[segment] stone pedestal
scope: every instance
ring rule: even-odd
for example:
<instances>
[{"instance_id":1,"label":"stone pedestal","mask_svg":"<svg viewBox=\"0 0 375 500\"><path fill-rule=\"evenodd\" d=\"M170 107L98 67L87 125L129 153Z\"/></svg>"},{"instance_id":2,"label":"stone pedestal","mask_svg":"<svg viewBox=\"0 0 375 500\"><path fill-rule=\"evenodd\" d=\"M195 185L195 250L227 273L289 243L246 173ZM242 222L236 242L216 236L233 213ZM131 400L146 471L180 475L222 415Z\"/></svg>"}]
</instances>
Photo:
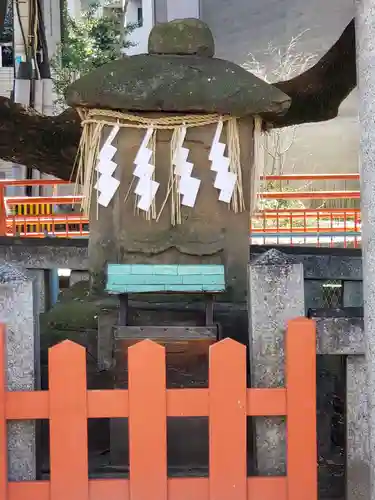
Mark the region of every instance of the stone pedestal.
<instances>
[{"instance_id":1,"label":"stone pedestal","mask_svg":"<svg viewBox=\"0 0 375 500\"><path fill-rule=\"evenodd\" d=\"M302 264L294 264L287 256L276 250L269 250L250 265L249 280L249 346L251 379L252 387L263 388L284 386L284 336L288 320L305 315L304 296L304 277ZM286 466L285 417L277 418L259 418L255 419L256 472L261 475L276 475L285 474Z\"/></svg>"},{"instance_id":2,"label":"stone pedestal","mask_svg":"<svg viewBox=\"0 0 375 500\"><path fill-rule=\"evenodd\" d=\"M43 269L29 269L27 272L28 276L33 279L34 283L35 295L35 301L38 314L39 313L44 313L46 309L46 300L45 273Z\"/></svg>"},{"instance_id":3,"label":"stone pedestal","mask_svg":"<svg viewBox=\"0 0 375 500\"><path fill-rule=\"evenodd\" d=\"M357 59L357 81L359 97L360 145L361 197L362 223L363 280L365 344L365 355L368 380L367 385L369 424L369 435L370 445L369 449L370 469L370 499L375 500L375 98L375 0L357 0L356 25Z\"/></svg>"},{"instance_id":4,"label":"stone pedestal","mask_svg":"<svg viewBox=\"0 0 375 500\"><path fill-rule=\"evenodd\" d=\"M21 271L11 265L3 264L0 268L0 322L6 325L7 380L9 391L29 391L39 387L36 383L38 375L35 362L39 355L39 331L36 317L33 284L33 280ZM36 439L35 422L31 421L8 422L8 474L10 480L15 481L36 479Z\"/></svg>"},{"instance_id":5,"label":"stone pedestal","mask_svg":"<svg viewBox=\"0 0 375 500\"><path fill-rule=\"evenodd\" d=\"M347 479L347 485L346 500L370 500L369 482L370 478L369 461L369 442L368 437L369 429L367 393L366 387L367 383L366 364L365 357L361 355L357 356L347 356L347 362L346 373L347 391L346 395L347 441L346 445L347 465L346 475Z\"/></svg>"}]
</instances>

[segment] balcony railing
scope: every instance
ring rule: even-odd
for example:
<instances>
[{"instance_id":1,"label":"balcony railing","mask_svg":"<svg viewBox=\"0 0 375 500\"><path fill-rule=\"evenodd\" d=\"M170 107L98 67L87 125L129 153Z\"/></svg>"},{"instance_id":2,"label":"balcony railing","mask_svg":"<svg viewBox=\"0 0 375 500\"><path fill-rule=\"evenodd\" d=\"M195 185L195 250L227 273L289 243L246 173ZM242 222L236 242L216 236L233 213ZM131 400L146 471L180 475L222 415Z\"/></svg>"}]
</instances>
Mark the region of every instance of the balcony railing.
<instances>
[{"instance_id":1,"label":"balcony railing","mask_svg":"<svg viewBox=\"0 0 375 500\"><path fill-rule=\"evenodd\" d=\"M326 203L357 204L360 197L359 184L357 189L346 189L346 183L358 183L360 174L318 174L311 175L264 176L262 190L259 194L259 208L250 221L250 241L254 244L272 244L359 247L361 242L361 215L359 207L327 207ZM68 238L73 237L87 237L89 233L89 224L88 215L81 213L80 206L83 198L72 194L63 196L58 194L58 187L70 184L66 181L48 180L0 180L0 235L40 238L48 236ZM41 187L52 186L53 196L7 196L8 187L40 186ZM344 189L320 189L316 187L317 183L337 182L344 183ZM306 205L316 203L317 207L312 208Z\"/></svg>"}]
</instances>

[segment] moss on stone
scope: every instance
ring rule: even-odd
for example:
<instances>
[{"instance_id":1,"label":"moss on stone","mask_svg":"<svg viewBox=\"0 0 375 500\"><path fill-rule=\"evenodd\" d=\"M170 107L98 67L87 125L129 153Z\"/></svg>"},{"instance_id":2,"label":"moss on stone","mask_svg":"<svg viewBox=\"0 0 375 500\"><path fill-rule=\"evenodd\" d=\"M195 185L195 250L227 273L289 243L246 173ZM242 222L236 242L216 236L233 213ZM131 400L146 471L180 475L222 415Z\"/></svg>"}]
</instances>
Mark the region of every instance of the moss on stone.
<instances>
[{"instance_id":1,"label":"moss on stone","mask_svg":"<svg viewBox=\"0 0 375 500\"><path fill-rule=\"evenodd\" d=\"M97 330L97 316L102 311L112 309L116 309L118 302L117 298L113 297L96 295L91 293L87 282L79 282L70 289L62 292L59 297L59 300L53 308L40 316L41 351L44 356L48 348L57 343L67 339L74 341L78 341L83 331Z\"/></svg>"},{"instance_id":2,"label":"moss on stone","mask_svg":"<svg viewBox=\"0 0 375 500\"><path fill-rule=\"evenodd\" d=\"M142 54L108 63L73 83L68 89L67 103L72 106L120 110L141 111L213 113L230 114L238 117L266 113L284 113L291 103L288 96L237 65L220 59L189 56L146 55Z\"/></svg>"}]
</instances>

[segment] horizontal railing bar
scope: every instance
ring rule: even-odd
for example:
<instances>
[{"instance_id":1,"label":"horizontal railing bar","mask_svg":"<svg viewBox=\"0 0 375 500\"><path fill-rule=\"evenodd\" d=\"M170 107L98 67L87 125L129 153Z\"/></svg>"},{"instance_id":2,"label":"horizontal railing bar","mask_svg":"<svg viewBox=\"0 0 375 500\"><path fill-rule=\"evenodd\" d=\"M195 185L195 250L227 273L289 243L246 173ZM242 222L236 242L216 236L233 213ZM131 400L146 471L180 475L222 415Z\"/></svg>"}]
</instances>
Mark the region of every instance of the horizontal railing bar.
<instances>
[{"instance_id":1,"label":"horizontal railing bar","mask_svg":"<svg viewBox=\"0 0 375 500\"><path fill-rule=\"evenodd\" d=\"M323 234L332 233L336 234L339 233L343 233L348 234L348 232L354 232L357 234L361 232L360 228L351 227L346 229L342 227L314 227L296 228L290 227L282 228L284 227L275 228L277 227L263 228L252 228L251 231L252 233L257 234L265 231L268 235L268 231L279 233L277 234L291 233L293 234L303 232L306 234L315 233Z\"/></svg>"},{"instance_id":2,"label":"horizontal railing bar","mask_svg":"<svg viewBox=\"0 0 375 500\"><path fill-rule=\"evenodd\" d=\"M274 175L270 175L262 176L260 180L271 181L282 181L287 180L291 181L308 180L316 181L317 180L360 180L360 173L339 173L337 174L292 174Z\"/></svg>"},{"instance_id":3,"label":"horizontal railing bar","mask_svg":"<svg viewBox=\"0 0 375 500\"><path fill-rule=\"evenodd\" d=\"M266 175L261 177L261 180L266 181L300 180L360 180L360 173L323 173L321 174L293 174L271 175ZM65 185L69 184L74 185L71 181L56 179L1 179L0 183L6 187L9 186L34 186Z\"/></svg>"},{"instance_id":4,"label":"horizontal railing bar","mask_svg":"<svg viewBox=\"0 0 375 500\"><path fill-rule=\"evenodd\" d=\"M272 500L287 500L287 477L283 476L268 476L264 477L255 476L251 477L247 477L247 500L261 499ZM194 500L207 500L209 497L209 478L205 477L179 477L173 478L167 477L168 491L168 500L179 500L182 498L194 498ZM127 479L117 478L103 479L89 479L89 498L96 499L103 499L101 498L113 499L130 500L130 481ZM8 496L9 500L17 500L21 498L31 500L52 500L51 494L50 481L26 481L16 482L10 481L8 484Z\"/></svg>"},{"instance_id":5,"label":"horizontal railing bar","mask_svg":"<svg viewBox=\"0 0 375 500\"><path fill-rule=\"evenodd\" d=\"M66 185L70 184L73 185L71 181L61 180L39 179L0 179L0 185L3 185L4 187L19 186L45 186Z\"/></svg>"},{"instance_id":6,"label":"horizontal railing bar","mask_svg":"<svg viewBox=\"0 0 375 500\"><path fill-rule=\"evenodd\" d=\"M296 192L290 191L270 191L268 192L264 192L258 193L258 198L265 199L330 199L360 199L360 191L300 191Z\"/></svg>"},{"instance_id":7,"label":"horizontal railing bar","mask_svg":"<svg viewBox=\"0 0 375 500\"><path fill-rule=\"evenodd\" d=\"M250 238L265 238L263 237L272 238L322 238L333 237L331 238L342 237L353 237L357 239L361 237L361 232L347 231L346 232L342 231L342 232L333 233L329 232L325 233L321 232L312 233L302 232L266 232L259 232L250 234Z\"/></svg>"},{"instance_id":8,"label":"horizontal railing bar","mask_svg":"<svg viewBox=\"0 0 375 500\"><path fill-rule=\"evenodd\" d=\"M284 209L266 210L261 212L257 212L251 217L255 218L267 216L272 217L279 215L283 217L288 216L302 217L306 216L313 217L313 216L330 214L335 215L335 214L342 215L356 215L361 213L361 209L356 209L288 209ZM73 218L84 218L88 219L88 217L84 215L81 216L76 214L38 215L17 215L6 216L9 218L16 219L22 219L26 218L35 219L43 219L53 220L64 217Z\"/></svg>"},{"instance_id":9,"label":"horizontal railing bar","mask_svg":"<svg viewBox=\"0 0 375 500\"><path fill-rule=\"evenodd\" d=\"M261 180L266 181L289 181L310 180L314 181L319 180L360 180L360 173L328 173L323 173L321 174L294 174L272 175L266 175L261 177ZM4 187L11 186L52 186L74 184L70 181L58 179L2 179L0 182Z\"/></svg>"},{"instance_id":10,"label":"horizontal railing bar","mask_svg":"<svg viewBox=\"0 0 375 500\"><path fill-rule=\"evenodd\" d=\"M326 214L265 214L261 214L258 216L252 218L252 220L258 223L265 219L270 220L286 220L295 219L299 221L303 221L305 219L313 219L318 221L326 222L332 220L337 220L341 222L347 221L351 223L360 221L360 217L355 216L359 214L350 214L346 216L348 214L336 214L333 212L329 212Z\"/></svg>"},{"instance_id":11,"label":"horizontal railing bar","mask_svg":"<svg viewBox=\"0 0 375 500\"><path fill-rule=\"evenodd\" d=\"M48 237L56 237L61 238L74 237L78 237L80 236L85 237L89 237L89 231L64 231L58 232L48 231ZM35 232L30 232L18 231L17 236L30 238L45 238L46 234L42 232L34 233ZM9 230L7 230L6 236L15 236L13 232L9 232Z\"/></svg>"},{"instance_id":12,"label":"horizontal railing bar","mask_svg":"<svg viewBox=\"0 0 375 500\"><path fill-rule=\"evenodd\" d=\"M300 191L296 192L290 191L269 191L258 193L258 198L263 199L344 199L360 199L360 191ZM53 197L49 196L37 197L6 197L5 200L8 205L21 204L50 204L54 205L59 204L78 203L82 201L83 196L79 195L74 196L57 196Z\"/></svg>"},{"instance_id":13,"label":"horizontal railing bar","mask_svg":"<svg viewBox=\"0 0 375 500\"><path fill-rule=\"evenodd\" d=\"M6 392L5 411L7 420L24 420L49 419L49 391L42 391L28 392ZM196 417L209 415L209 389L167 389L167 415L171 417ZM128 395L128 390L88 390L87 395L87 418L125 418L129 416ZM275 389L247 389L247 416L281 416L286 414L286 389L282 388Z\"/></svg>"},{"instance_id":14,"label":"horizontal railing bar","mask_svg":"<svg viewBox=\"0 0 375 500\"><path fill-rule=\"evenodd\" d=\"M45 196L41 197L28 197L24 196L20 197L5 197L6 205L27 204L50 204L54 205L61 204L79 203L83 200L83 196L79 195L74 196L61 196L49 197Z\"/></svg>"},{"instance_id":15,"label":"horizontal railing bar","mask_svg":"<svg viewBox=\"0 0 375 500\"><path fill-rule=\"evenodd\" d=\"M280 209L270 209L266 209L261 211L256 212L252 217L262 217L266 214L270 214L272 216L279 214L283 215L286 214L302 214L298 216L302 216L305 214L311 214L311 216L322 214L324 215L328 213L331 214L344 214L342 215L360 214L361 212L360 208L324 208L314 209L302 208Z\"/></svg>"},{"instance_id":16,"label":"horizontal railing bar","mask_svg":"<svg viewBox=\"0 0 375 500\"><path fill-rule=\"evenodd\" d=\"M85 224L89 222L89 220L87 216L72 215L68 215L64 216L60 214L61 215L41 216L27 216L29 215L24 216L20 215L12 216L7 216L6 220L10 223L32 223L36 224L41 223L63 223L67 222L74 223L83 223Z\"/></svg>"}]
</instances>

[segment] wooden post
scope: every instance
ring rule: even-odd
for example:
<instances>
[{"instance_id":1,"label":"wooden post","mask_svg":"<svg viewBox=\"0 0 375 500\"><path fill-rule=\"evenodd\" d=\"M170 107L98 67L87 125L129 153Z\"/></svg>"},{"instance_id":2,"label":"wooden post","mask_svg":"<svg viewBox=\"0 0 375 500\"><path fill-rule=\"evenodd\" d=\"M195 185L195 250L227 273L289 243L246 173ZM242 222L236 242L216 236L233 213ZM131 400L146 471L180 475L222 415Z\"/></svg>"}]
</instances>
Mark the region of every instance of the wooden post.
<instances>
[{"instance_id":1,"label":"wooden post","mask_svg":"<svg viewBox=\"0 0 375 500\"><path fill-rule=\"evenodd\" d=\"M50 489L51 493L50 500L89 500L88 465L87 406L86 363L86 352L83 347L69 341L65 341L49 350L49 358L50 449L51 482Z\"/></svg>"},{"instance_id":2,"label":"wooden post","mask_svg":"<svg viewBox=\"0 0 375 500\"><path fill-rule=\"evenodd\" d=\"M126 326L128 323L128 294L120 294L119 297L119 325L122 326Z\"/></svg>"},{"instance_id":3,"label":"wooden post","mask_svg":"<svg viewBox=\"0 0 375 500\"><path fill-rule=\"evenodd\" d=\"M166 423L167 409L165 351L164 347L147 340L129 348L129 439L130 447L129 451L130 469L130 498L139 499L167 500L167 427Z\"/></svg>"},{"instance_id":4,"label":"wooden post","mask_svg":"<svg viewBox=\"0 0 375 500\"><path fill-rule=\"evenodd\" d=\"M210 347L209 416L210 486L209 485L210 500L227 500L231 498L238 500L247 500L247 469L246 448L247 444L246 433L247 414L246 369L246 347L231 339L226 339Z\"/></svg>"},{"instance_id":5,"label":"wooden post","mask_svg":"<svg viewBox=\"0 0 375 500\"><path fill-rule=\"evenodd\" d=\"M287 464L288 500L297 500L303 497L304 500L317 500L317 446L316 423L316 347L315 322L304 317L289 321L286 339L286 375L287 397Z\"/></svg>"}]
</instances>

